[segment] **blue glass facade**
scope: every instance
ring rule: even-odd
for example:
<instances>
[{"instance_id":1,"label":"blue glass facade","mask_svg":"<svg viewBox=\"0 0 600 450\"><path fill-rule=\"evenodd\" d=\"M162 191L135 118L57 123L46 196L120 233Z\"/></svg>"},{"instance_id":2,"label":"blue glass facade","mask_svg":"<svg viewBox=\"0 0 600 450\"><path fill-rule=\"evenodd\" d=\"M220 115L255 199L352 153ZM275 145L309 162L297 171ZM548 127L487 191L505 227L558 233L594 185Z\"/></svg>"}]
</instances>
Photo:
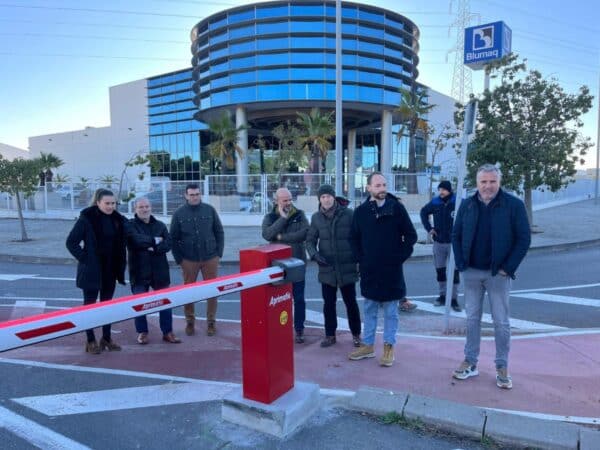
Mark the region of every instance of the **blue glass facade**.
<instances>
[{"instance_id":1,"label":"blue glass facade","mask_svg":"<svg viewBox=\"0 0 600 450\"><path fill-rule=\"evenodd\" d=\"M156 156L158 164L158 169L153 169L153 176L166 176L173 180L182 179L200 179L200 148L199 131L207 127L193 118L197 108L193 102L192 79L192 69L187 69L154 77L147 79L149 139L150 153Z\"/></svg>"},{"instance_id":2,"label":"blue glass facade","mask_svg":"<svg viewBox=\"0 0 600 450\"><path fill-rule=\"evenodd\" d=\"M335 3L326 1L310 3L291 1L254 4L236 8L213 15L198 23L192 30L193 71L195 102L200 108L199 119L204 118L202 112L244 104L279 101L316 101L335 102ZM409 88L417 75L418 28L403 16L390 11L365 5L342 2L343 101L395 107L400 103L399 87Z\"/></svg>"}]
</instances>

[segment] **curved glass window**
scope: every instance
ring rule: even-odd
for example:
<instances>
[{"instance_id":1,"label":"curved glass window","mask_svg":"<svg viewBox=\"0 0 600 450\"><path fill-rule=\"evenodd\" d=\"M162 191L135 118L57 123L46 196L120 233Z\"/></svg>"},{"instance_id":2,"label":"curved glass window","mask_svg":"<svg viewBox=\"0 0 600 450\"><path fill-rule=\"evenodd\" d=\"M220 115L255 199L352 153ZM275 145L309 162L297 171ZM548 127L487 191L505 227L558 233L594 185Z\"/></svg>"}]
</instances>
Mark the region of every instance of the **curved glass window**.
<instances>
[{"instance_id":1,"label":"curved glass window","mask_svg":"<svg viewBox=\"0 0 600 450\"><path fill-rule=\"evenodd\" d=\"M342 80L345 81L349 81L356 82L357 80L357 71L355 70L343 69L342 72Z\"/></svg>"},{"instance_id":2,"label":"curved glass window","mask_svg":"<svg viewBox=\"0 0 600 450\"><path fill-rule=\"evenodd\" d=\"M385 55L399 59L403 59L404 58L404 54L401 50L397 50L389 47L385 47L384 52Z\"/></svg>"},{"instance_id":3,"label":"curved glass window","mask_svg":"<svg viewBox=\"0 0 600 450\"><path fill-rule=\"evenodd\" d=\"M150 116L149 119L149 125L166 122L173 121L177 119L177 113L172 113L168 114L164 114L155 116Z\"/></svg>"},{"instance_id":4,"label":"curved glass window","mask_svg":"<svg viewBox=\"0 0 600 450\"><path fill-rule=\"evenodd\" d=\"M325 64L328 65L335 65L336 63L335 57L335 53L331 53L327 52L325 54Z\"/></svg>"},{"instance_id":5,"label":"curved glass window","mask_svg":"<svg viewBox=\"0 0 600 450\"><path fill-rule=\"evenodd\" d=\"M290 56L290 62L292 65L319 64L324 64L324 53L312 53L292 52Z\"/></svg>"},{"instance_id":6,"label":"curved glass window","mask_svg":"<svg viewBox=\"0 0 600 450\"><path fill-rule=\"evenodd\" d=\"M289 62L289 54L286 52L284 53L261 54L257 55L257 62L258 66L275 65L287 65Z\"/></svg>"},{"instance_id":7,"label":"curved glass window","mask_svg":"<svg viewBox=\"0 0 600 450\"><path fill-rule=\"evenodd\" d=\"M252 8L247 10L238 12L233 12L229 14L229 21L228 19L229 24L232 24L248 20L250 20L254 19L255 15L254 14L254 8Z\"/></svg>"},{"instance_id":8,"label":"curved glass window","mask_svg":"<svg viewBox=\"0 0 600 450\"><path fill-rule=\"evenodd\" d=\"M225 17L216 20L210 23L209 22L208 28L209 30L213 30L226 25L227 23L227 18Z\"/></svg>"},{"instance_id":9,"label":"curved glass window","mask_svg":"<svg viewBox=\"0 0 600 450\"><path fill-rule=\"evenodd\" d=\"M356 35L358 31L358 27L356 23L348 23L344 22L343 24L342 22L342 33L345 34L351 34Z\"/></svg>"},{"instance_id":10,"label":"curved glass window","mask_svg":"<svg viewBox=\"0 0 600 450\"><path fill-rule=\"evenodd\" d=\"M325 39L321 37L293 37L291 40L291 48L321 48L325 47Z\"/></svg>"},{"instance_id":11,"label":"curved glass window","mask_svg":"<svg viewBox=\"0 0 600 450\"><path fill-rule=\"evenodd\" d=\"M211 46L219 43L224 42L228 39L228 32L224 32L217 35L211 36L209 39L209 43Z\"/></svg>"},{"instance_id":12,"label":"curved glass window","mask_svg":"<svg viewBox=\"0 0 600 450\"><path fill-rule=\"evenodd\" d=\"M326 83L324 87L325 89L325 99L330 100L334 100L335 98L336 87L335 84L330 83Z\"/></svg>"},{"instance_id":13,"label":"curved glass window","mask_svg":"<svg viewBox=\"0 0 600 450\"><path fill-rule=\"evenodd\" d=\"M359 82L366 83L378 84L382 84L384 79L383 74L370 72L359 71L358 76L358 78Z\"/></svg>"},{"instance_id":14,"label":"curved glass window","mask_svg":"<svg viewBox=\"0 0 600 450\"><path fill-rule=\"evenodd\" d=\"M361 56L360 55L357 57L358 61L358 65L360 66L372 68L376 68L383 69L384 65L384 61L382 59L378 59L369 57Z\"/></svg>"},{"instance_id":15,"label":"curved glass window","mask_svg":"<svg viewBox=\"0 0 600 450\"><path fill-rule=\"evenodd\" d=\"M255 33L255 29L254 25L249 25L251 26L247 26L238 28L233 28L229 30L229 38L232 39L242 38L244 37L253 36Z\"/></svg>"},{"instance_id":16,"label":"curved glass window","mask_svg":"<svg viewBox=\"0 0 600 450\"><path fill-rule=\"evenodd\" d=\"M348 6L348 7L343 6L345 7L342 7L342 17L347 18L358 18L358 12L356 6L352 7Z\"/></svg>"},{"instance_id":17,"label":"curved glass window","mask_svg":"<svg viewBox=\"0 0 600 450\"><path fill-rule=\"evenodd\" d=\"M268 34L285 33L289 32L289 22L286 21L284 22L259 23L256 26L257 34L262 35Z\"/></svg>"},{"instance_id":18,"label":"curved glass window","mask_svg":"<svg viewBox=\"0 0 600 450\"><path fill-rule=\"evenodd\" d=\"M386 26L390 26L394 27L398 29L404 29L404 24L395 20L391 18L386 16L384 22Z\"/></svg>"},{"instance_id":19,"label":"curved glass window","mask_svg":"<svg viewBox=\"0 0 600 450\"><path fill-rule=\"evenodd\" d=\"M290 86L290 97L294 99L310 100L311 99L316 100L320 100L324 98L324 84L320 83L292 83Z\"/></svg>"},{"instance_id":20,"label":"curved glass window","mask_svg":"<svg viewBox=\"0 0 600 450\"><path fill-rule=\"evenodd\" d=\"M291 8L291 16L324 16L324 4L316 5L298 5L292 4L290 8Z\"/></svg>"},{"instance_id":21,"label":"curved glass window","mask_svg":"<svg viewBox=\"0 0 600 450\"><path fill-rule=\"evenodd\" d=\"M220 92L211 94L211 103L213 107L224 105L229 103L229 91L222 91L224 92Z\"/></svg>"},{"instance_id":22,"label":"curved glass window","mask_svg":"<svg viewBox=\"0 0 600 450\"><path fill-rule=\"evenodd\" d=\"M211 107L211 101L210 97L206 97L200 100L200 109L207 109Z\"/></svg>"},{"instance_id":23,"label":"curved glass window","mask_svg":"<svg viewBox=\"0 0 600 450\"><path fill-rule=\"evenodd\" d=\"M278 100L287 100L289 95L288 84L269 84L265 85L258 85L257 90L257 97L261 99L261 101Z\"/></svg>"},{"instance_id":24,"label":"curved glass window","mask_svg":"<svg viewBox=\"0 0 600 450\"><path fill-rule=\"evenodd\" d=\"M211 71L214 74L221 72L226 71L229 69L229 62L226 61L226 62L219 64L213 65Z\"/></svg>"},{"instance_id":25,"label":"curved glass window","mask_svg":"<svg viewBox=\"0 0 600 450\"><path fill-rule=\"evenodd\" d=\"M399 45L406 45L404 38L400 36L386 32L383 38L387 41L398 44Z\"/></svg>"},{"instance_id":26,"label":"curved glass window","mask_svg":"<svg viewBox=\"0 0 600 450\"><path fill-rule=\"evenodd\" d=\"M402 66L397 64L392 63L388 61L386 61L384 65L384 70L391 72L398 73L403 73L404 71Z\"/></svg>"},{"instance_id":27,"label":"curved glass window","mask_svg":"<svg viewBox=\"0 0 600 450\"><path fill-rule=\"evenodd\" d=\"M361 41L359 39L358 44L358 50L360 51L373 53L378 54L382 54L384 53L384 49L383 45L379 44L369 43L371 42Z\"/></svg>"},{"instance_id":28,"label":"curved glass window","mask_svg":"<svg viewBox=\"0 0 600 450\"><path fill-rule=\"evenodd\" d=\"M256 92L256 86L247 86L249 87L235 88L230 90L231 103L253 102L257 101Z\"/></svg>"},{"instance_id":29,"label":"curved glass window","mask_svg":"<svg viewBox=\"0 0 600 450\"><path fill-rule=\"evenodd\" d=\"M174 122L170 122L172 123L163 124L162 128L162 132L165 133L172 133L176 132L176 123Z\"/></svg>"},{"instance_id":30,"label":"curved glass window","mask_svg":"<svg viewBox=\"0 0 600 450\"><path fill-rule=\"evenodd\" d=\"M252 83L256 81L256 74L253 70L248 72L244 72L234 73L230 74L229 78L230 78L231 85L243 84L248 83Z\"/></svg>"},{"instance_id":31,"label":"curved glass window","mask_svg":"<svg viewBox=\"0 0 600 450\"><path fill-rule=\"evenodd\" d=\"M288 16L288 5L283 6L261 7L256 8L256 17L260 19L261 18L266 18L279 17Z\"/></svg>"},{"instance_id":32,"label":"curved glass window","mask_svg":"<svg viewBox=\"0 0 600 450\"><path fill-rule=\"evenodd\" d=\"M323 68L308 68L296 69L292 68L290 72L290 80L323 80L325 76L325 72Z\"/></svg>"},{"instance_id":33,"label":"curved glass window","mask_svg":"<svg viewBox=\"0 0 600 450\"><path fill-rule=\"evenodd\" d=\"M364 86L358 86L358 97L360 101L372 103L382 103L383 99L383 90L379 88L368 87Z\"/></svg>"},{"instance_id":34,"label":"curved glass window","mask_svg":"<svg viewBox=\"0 0 600 450\"><path fill-rule=\"evenodd\" d=\"M330 4L326 4L325 7L325 12L326 16L331 17L335 17L336 13L336 8L335 6Z\"/></svg>"},{"instance_id":35,"label":"curved glass window","mask_svg":"<svg viewBox=\"0 0 600 450\"><path fill-rule=\"evenodd\" d=\"M231 59L230 64L231 69L240 69L244 68L253 67L255 66L255 57L254 55L252 56Z\"/></svg>"},{"instance_id":36,"label":"curved glass window","mask_svg":"<svg viewBox=\"0 0 600 450\"><path fill-rule=\"evenodd\" d=\"M402 86L403 83L401 79L399 78L394 77L386 75L385 77L384 75L384 81L383 83L384 85L398 88Z\"/></svg>"},{"instance_id":37,"label":"curved glass window","mask_svg":"<svg viewBox=\"0 0 600 450\"><path fill-rule=\"evenodd\" d=\"M356 66L357 64L357 55L353 54L343 54L342 57L342 64L348 66Z\"/></svg>"},{"instance_id":38,"label":"curved glass window","mask_svg":"<svg viewBox=\"0 0 600 450\"><path fill-rule=\"evenodd\" d=\"M158 134L162 133L163 127L162 125L150 125L149 128L149 132L152 134Z\"/></svg>"},{"instance_id":39,"label":"curved glass window","mask_svg":"<svg viewBox=\"0 0 600 450\"><path fill-rule=\"evenodd\" d=\"M356 85L349 85L343 84L342 87L342 95L344 100L347 101L354 101L358 100L357 90L358 90Z\"/></svg>"},{"instance_id":40,"label":"curved glass window","mask_svg":"<svg viewBox=\"0 0 600 450\"><path fill-rule=\"evenodd\" d=\"M210 89L216 89L220 87L223 87L229 84L229 77L227 76L223 76L225 77L216 78L210 81ZM208 86L206 85L202 86L201 85L200 92L205 92L204 86Z\"/></svg>"},{"instance_id":41,"label":"curved glass window","mask_svg":"<svg viewBox=\"0 0 600 450\"><path fill-rule=\"evenodd\" d=\"M255 50L255 43L254 39L249 41L243 42L230 45L230 54L233 55L241 53L252 52Z\"/></svg>"},{"instance_id":42,"label":"curved glass window","mask_svg":"<svg viewBox=\"0 0 600 450\"><path fill-rule=\"evenodd\" d=\"M268 38L270 39L263 38L257 40L257 49L260 51L265 50L284 49L288 49L288 37L282 38Z\"/></svg>"},{"instance_id":43,"label":"curved glass window","mask_svg":"<svg viewBox=\"0 0 600 450\"><path fill-rule=\"evenodd\" d=\"M379 29L363 25L358 25L359 34L363 36L367 36L375 38L382 39L384 38L384 33L383 29Z\"/></svg>"},{"instance_id":44,"label":"curved glass window","mask_svg":"<svg viewBox=\"0 0 600 450\"><path fill-rule=\"evenodd\" d=\"M396 91L384 90L384 103L388 104L399 105L400 103L401 97L400 93Z\"/></svg>"},{"instance_id":45,"label":"curved glass window","mask_svg":"<svg viewBox=\"0 0 600 450\"><path fill-rule=\"evenodd\" d=\"M257 73L257 77L259 82L270 81L288 81L289 71L286 67L285 69L279 69L259 70Z\"/></svg>"},{"instance_id":46,"label":"curved glass window","mask_svg":"<svg viewBox=\"0 0 600 450\"><path fill-rule=\"evenodd\" d=\"M351 50L356 51L358 48L358 43L356 39L343 39L342 42L342 49L345 50Z\"/></svg>"},{"instance_id":47,"label":"curved glass window","mask_svg":"<svg viewBox=\"0 0 600 450\"><path fill-rule=\"evenodd\" d=\"M210 55L210 59L217 59L228 55L229 51L227 47L225 47L219 50L211 51ZM203 64L203 61L200 61L199 64Z\"/></svg>"},{"instance_id":48,"label":"curved glass window","mask_svg":"<svg viewBox=\"0 0 600 450\"><path fill-rule=\"evenodd\" d=\"M358 15L359 19L364 20L366 20L380 24L384 21L384 17L383 14L359 9Z\"/></svg>"},{"instance_id":49,"label":"curved glass window","mask_svg":"<svg viewBox=\"0 0 600 450\"><path fill-rule=\"evenodd\" d=\"M206 92L211 89L211 84L209 83L207 83L202 85L201 84L199 92L202 93ZM216 87L218 86L213 86Z\"/></svg>"},{"instance_id":50,"label":"curved glass window","mask_svg":"<svg viewBox=\"0 0 600 450\"><path fill-rule=\"evenodd\" d=\"M291 21L290 24L290 30L292 33L301 32L308 32L323 33L325 30L325 25L324 21Z\"/></svg>"}]
</instances>

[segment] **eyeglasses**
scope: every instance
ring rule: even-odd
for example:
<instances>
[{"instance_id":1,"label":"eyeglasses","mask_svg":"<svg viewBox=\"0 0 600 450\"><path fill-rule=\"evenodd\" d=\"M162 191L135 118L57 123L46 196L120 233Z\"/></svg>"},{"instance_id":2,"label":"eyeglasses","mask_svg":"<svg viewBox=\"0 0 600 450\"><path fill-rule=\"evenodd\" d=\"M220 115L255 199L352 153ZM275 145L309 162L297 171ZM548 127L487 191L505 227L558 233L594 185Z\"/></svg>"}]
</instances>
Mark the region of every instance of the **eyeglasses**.
<instances>
[{"instance_id":1,"label":"eyeglasses","mask_svg":"<svg viewBox=\"0 0 600 450\"><path fill-rule=\"evenodd\" d=\"M193 197L199 196L202 194L198 193L189 193L191 194L187 194L188 196Z\"/></svg>"}]
</instances>

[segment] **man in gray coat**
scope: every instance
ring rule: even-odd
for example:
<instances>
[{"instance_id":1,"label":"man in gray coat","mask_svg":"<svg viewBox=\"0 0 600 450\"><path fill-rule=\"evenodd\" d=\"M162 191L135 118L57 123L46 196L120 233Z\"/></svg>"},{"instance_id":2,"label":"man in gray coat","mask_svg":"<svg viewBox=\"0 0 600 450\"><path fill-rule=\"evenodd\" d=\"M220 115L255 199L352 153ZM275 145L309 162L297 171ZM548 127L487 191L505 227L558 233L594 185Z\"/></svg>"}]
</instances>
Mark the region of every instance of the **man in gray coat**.
<instances>
[{"instance_id":1,"label":"man in gray coat","mask_svg":"<svg viewBox=\"0 0 600 450\"><path fill-rule=\"evenodd\" d=\"M224 248L224 231L219 217L215 209L210 205L201 202L200 190L197 184L193 183L186 186L185 194L186 204L177 209L173 215L171 222L170 233L172 240L172 252L176 262L181 266L185 285L196 282L200 270L204 280L216 278L219 261L223 254ZM217 298L209 298L207 302L207 336L213 336L216 332ZM194 302L183 306L186 320L186 335L195 335L195 319Z\"/></svg>"},{"instance_id":2,"label":"man in gray coat","mask_svg":"<svg viewBox=\"0 0 600 450\"><path fill-rule=\"evenodd\" d=\"M275 195L275 204L273 210L264 217L262 225L262 235L264 239L272 243L279 243L291 246L293 257L306 261L305 242L309 225L308 221L303 211L295 208L290 191L286 188L279 188ZM305 299L305 280L292 283L292 291L294 306L294 326L296 334L295 343L304 343Z\"/></svg>"},{"instance_id":3,"label":"man in gray coat","mask_svg":"<svg viewBox=\"0 0 600 450\"><path fill-rule=\"evenodd\" d=\"M356 291L355 284L358 279L357 263L350 244L353 211L347 207L349 201L342 197L336 197L334 189L331 185L326 184L319 187L317 195L319 202L319 210L312 215L311 223L306 240L308 256L318 264L318 279L321 284L323 300L323 311L325 323L325 339L320 343L321 347L328 347L336 343L337 316L336 307L338 286L341 292L346 308L349 326L353 336L353 342L356 347L360 347L361 320L356 298Z\"/></svg>"}]
</instances>

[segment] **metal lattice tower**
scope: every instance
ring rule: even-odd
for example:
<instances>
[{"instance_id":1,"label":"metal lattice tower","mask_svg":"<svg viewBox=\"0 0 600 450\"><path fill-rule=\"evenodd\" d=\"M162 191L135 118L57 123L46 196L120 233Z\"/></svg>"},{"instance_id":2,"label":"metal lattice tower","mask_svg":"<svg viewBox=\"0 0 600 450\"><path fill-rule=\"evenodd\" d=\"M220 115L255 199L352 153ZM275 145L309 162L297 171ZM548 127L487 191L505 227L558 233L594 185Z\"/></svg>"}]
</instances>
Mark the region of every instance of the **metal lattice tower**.
<instances>
[{"instance_id":1,"label":"metal lattice tower","mask_svg":"<svg viewBox=\"0 0 600 450\"><path fill-rule=\"evenodd\" d=\"M449 33L456 31L456 42L453 48L449 50L446 59L448 59L448 54L455 53L452 81L451 96L452 97L464 104L468 100L469 96L472 92L472 71L463 64L464 46L464 29L470 26L471 20L479 15L470 13L470 0L450 0L450 11L452 14L452 9L453 3L457 3L457 10L455 15L455 19L450 26Z\"/></svg>"}]
</instances>

